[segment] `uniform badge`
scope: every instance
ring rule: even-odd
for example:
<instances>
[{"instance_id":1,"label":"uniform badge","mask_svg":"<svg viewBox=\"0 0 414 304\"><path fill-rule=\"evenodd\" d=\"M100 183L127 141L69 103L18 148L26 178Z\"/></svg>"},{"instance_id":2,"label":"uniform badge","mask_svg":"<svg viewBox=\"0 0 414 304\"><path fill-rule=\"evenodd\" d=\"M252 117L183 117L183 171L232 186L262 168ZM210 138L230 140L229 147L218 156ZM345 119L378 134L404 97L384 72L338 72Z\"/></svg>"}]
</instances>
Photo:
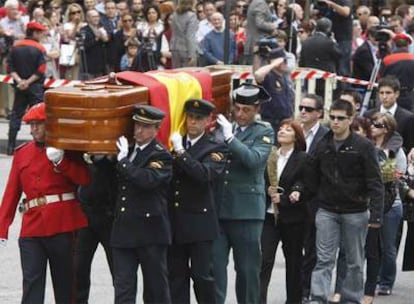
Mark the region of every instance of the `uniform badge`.
<instances>
[{"instance_id":1,"label":"uniform badge","mask_svg":"<svg viewBox=\"0 0 414 304\"><path fill-rule=\"evenodd\" d=\"M196 100L193 104L194 107L198 108L199 106L199 102L197 101Z\"/></svg>"},{"instance_id":2,"label":"uniform badge","mask_svg":"<svg viewBox=\"0 0 414 304\"><path fill-rule=\"evenodd\" d=\"M224 156L222 153L218 152L213 152L212 154L211 152L211 156L210 154L212 160L215 161L219 161L223 160Z\"/></svg>"},{"instance_id":3,"label":"uniform badge","mask_svg":"<svg viewBox=\"0 0 414 304\"><path fill-rule=\"evenodd\" d=\"M278 80L276 80L275 83L275 87L277 91L281 91L282 89L282 85L280 81Z\"/></svg>"},{"instance_id":4,"label":"uniform badge","mask_svg":"<svg viewBox=\"0 0 414 304\"><path fill-rule=\"evenodd\" d=\"M154 162L150 162L149 166L152 168L157 169L159 169L163 167L163 162L161 161L152 161Z\"/></svg>"},{"instance_id":5,"label":"uniform badge","mask_svg":"<svg viewBox=\"0 0 414 304\"><path fill-rule=\"evenodd\" d=\"M262 140L264 140L262 141L268 144L272 143L271 142L270 138L266 136L263 136Z\"/></svg>"},{"instance_id":6,"label":"uniform badge","mask_svg":"<svg viewBox=\"0 0 414 304\"><path fill-rule=\"evenodd\" d=\"M142 108L141 107L140 112L143 116L145 114L145 110Z\"/></svg>"}]
</instances>

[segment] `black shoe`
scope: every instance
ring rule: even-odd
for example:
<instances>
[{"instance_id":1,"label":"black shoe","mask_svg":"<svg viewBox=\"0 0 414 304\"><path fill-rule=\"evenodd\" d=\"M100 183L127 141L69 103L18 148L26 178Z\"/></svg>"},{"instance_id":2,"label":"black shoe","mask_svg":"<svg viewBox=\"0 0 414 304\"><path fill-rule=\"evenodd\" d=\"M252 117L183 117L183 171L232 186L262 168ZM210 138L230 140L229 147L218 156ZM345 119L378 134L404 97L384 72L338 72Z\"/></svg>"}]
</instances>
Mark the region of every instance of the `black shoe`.
<instances>
[{"instance_id":1,"label":"black shoe","mask_svg":"<svg viewBox=\"0 0 414 304\"><path fill-rule=\"evenodd\" d=\"M7 155L12 156L14 153L15 147L13 146L8 146L7 149Z\"/></svg>"},{"instance_id":2,"label":"black shoe","mask_svg":"<svg viewBox=\"0 0 414 304\"><path fill-rule=\"evenodd\" d=\"M380 287L377 292L378 295L383 296L388 296L392 294L392 290L391 288L381 287Z\"/></svg>"}]
</instances>

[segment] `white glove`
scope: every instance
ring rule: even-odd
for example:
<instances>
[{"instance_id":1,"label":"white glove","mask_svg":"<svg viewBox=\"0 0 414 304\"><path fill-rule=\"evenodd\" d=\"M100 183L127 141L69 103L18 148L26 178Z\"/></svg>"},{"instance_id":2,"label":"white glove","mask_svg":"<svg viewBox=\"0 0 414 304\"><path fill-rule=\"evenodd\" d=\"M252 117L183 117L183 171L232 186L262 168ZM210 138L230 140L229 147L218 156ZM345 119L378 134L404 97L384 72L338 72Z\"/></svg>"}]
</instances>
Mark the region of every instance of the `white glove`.
<instances>
[{"instance_id":1,"label":"white glove","mask_svg":"<svg viewBox=\"0 0 414 304\"><path fill-rule=\"evenodd\" d=\"M117 160L119 161L124 158L127 157L128 153L129 146L127 138L125 136L121 136L117 141L116 145L120 151L117 156Z\"/></svg>"},{"instance_id":2,"label":"white glove","mask_svg":"<svg viewBox=\"0 0 414 304\"><path fill-rule=\"evenodd\" d=\"M48 158L51 162L55 164L59 164L62 160L64 155L64 150L59 149L52 147L47 147L46 149L46 153Z\"/></svg>"},{"instance_id":3,"label":"white glove","mask_svg":"<svg viewBox=\"0 0 414 304\"><path fill-rule=\"evenodd\" d=\"M7 239L2 239L1 237L0 242L0 247L6 247L7 245Z\"/></svg>"},{"instance_id":4,"label":"white glove","mask_svg":"<svg viewBox=\"0 0 414 304\"><path fill-rule=\"evenodd\" d=\"M233 127L231 122L229 122L225 116L221 114L218 114L217 119L217 123L221 126L223 135L226 141L232 138L233 137L233 133L232 129Z\"/></svg>"},{"instance_id":5,"label":"white glove","mask_svg":"<svg viewBox=\"0 0 414 304\"><path fill-rule=\"evenodd\" d=\"M182 142L182 136L177 132L176 132L171 135L170 140L173 145L174 151L177 152L184 150L184 148Z\"/></svg>"}]
</instances>

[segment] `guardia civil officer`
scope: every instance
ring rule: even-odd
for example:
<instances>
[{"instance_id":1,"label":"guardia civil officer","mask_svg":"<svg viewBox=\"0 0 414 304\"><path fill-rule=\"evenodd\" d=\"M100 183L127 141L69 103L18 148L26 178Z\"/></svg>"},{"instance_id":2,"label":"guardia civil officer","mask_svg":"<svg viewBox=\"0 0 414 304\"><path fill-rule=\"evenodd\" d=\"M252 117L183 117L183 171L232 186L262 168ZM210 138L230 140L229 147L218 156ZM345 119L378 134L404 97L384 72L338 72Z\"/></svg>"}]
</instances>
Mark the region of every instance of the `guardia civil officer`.
<instances>
[{"instance_id":1,"label":"guardia civil officer","mask_svg":"<svg viewBox=\"0 0 414 304\"><path fill-rule=\"evenodd\" d=\"M194 291L198 303L215 303L215 285L211 267L212 263L212 243L218 236L218 221L214 203L214 183L222 172L224 168L227 151L227 146L221 143L205 131L211 120L211 114L215 107L212 103L199 99L190 99L185 104L184 108L186 115L185 124L187 133L183 136L176 132L170 137L174 148L172 191L173 195L170 201L170 214L173 236L173 243L169 251L169 272L171 299L173 303L190 303L190 276L194 283Z\"/></svg>"},{"instance_id":2,"label":"guardia civil officer","mask_svg":"<svg viewBox=\"0 0 414 304\"><path fill-rule=\"evenodd\" d=\"M172 175L172 155L155 138L158 132L160 124L165 114L160 110L154 107L146 105L136 105L132 117L135 122L134 127L134 145L130 148L128 140L123 136L118 139L117 144L119 149L117 171L119 178L118 194L110 243L113 248L115 303L135 303L137 290L137 274L138 266L141 265L144 289L143 296L145 303L170 303L170 295L168 281L167 256L167 248L171 241L171 234L167 203L170 182Z\"/></svg>"},{"instance_id":3,"label":"guardia civil officer","mask_svg":"<svg viewBox=\"0 0 414 304\"><path fill-rule=\"evenodd\" d=\"M217 121L221 127L222 134L230 152L218 192L216 200L218 211L220 230L219 239L215 241L213 255L217 302L221 304L225 302L227 284L227 268L229 252L232 248L236 273L236 294L238 303L258 303L260 283L259 276L261 265L261 256L260 241L262 228L265 215L265 188L264 173L267 159L274 141L274 132L269 123L257 120L261 102L269 101L269 95L261 87L245 84L236 89L233 93L233 111L234 123L229 122L223 115L218 115Z\"/></svg>"},{"instance_id":4,"label":"guardia civil officer","mask_svg":"<svg viewBox=\"0 0 414 304\"><path fill-rule=\"evenodd\" d=\"M82 159L58 149L50 147L45 148L45 121L46 117L45 104L42 102L32 107L23 117L23 121L30 124L31 133L34 140L16 148L8 181L3 197L0 209L0 241L4 244L8 236L8 230L13 221L18 204L23 192L25 196L19 210L23 212L19 243L21 264L23 275L23 284L22 303L44 303L47 264L49 264L56 303L73 303L72 292L74 272L73 261L73 252L76 230L87 226L87 220L83 214L75 193L78 185L86 185L89 181L89 171Z\"/></svg>"}]
</instances>

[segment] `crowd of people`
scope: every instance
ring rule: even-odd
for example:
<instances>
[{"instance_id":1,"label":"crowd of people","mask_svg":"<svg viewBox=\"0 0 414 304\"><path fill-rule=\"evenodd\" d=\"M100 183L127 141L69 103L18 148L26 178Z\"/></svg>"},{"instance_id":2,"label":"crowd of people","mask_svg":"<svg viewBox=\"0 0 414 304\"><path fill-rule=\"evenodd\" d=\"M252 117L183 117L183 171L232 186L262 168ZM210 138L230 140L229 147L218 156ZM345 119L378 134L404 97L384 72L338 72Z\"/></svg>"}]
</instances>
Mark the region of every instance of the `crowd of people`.
<instances>
[{"instance_id":1,"label":"crowd of people","mask_svg":"<svg viewBox=\"0 0 414 304\"><path fill-rule=\"evenodd\" d=\"M137 268L141 266L144 283L144 302L171 303L190 303L190 278L194 283L194 292L198 303L226 303L228 254L232 250L236 274L236 296L239 303L266 303L278 243L282 244L286 267L286 303L373 303L375 296L391 296L396 280L396 262L404 220L408 223L403 270L414 271L414 84L414 6L385 1L320 0L306 8L305 1L271 0L199 1L54 0L30 1L6 0L0 11L0 45L1 55L14 82L14 103L10 118L8 154L14 155L10 176L0 207L0 244L5 245L17 207L24 217L19 242L23 274L23 303L43 303L46 265L50 263L56 303L87 303L91 285L90 276L92 259L99 243L104 247L115 289L115 303L135 303L137 291ZM185 134L173 133L170 138L171 152L155 139L166 113L152 106L137 105L133 113L134 141L122 137L117 140L118 156L80 155L45 146L45 113L43 80L47 77L85 80L120 71L140 71L226 64L251 64L256 84L246 83L232 89L232 118L217 113L215 130L209 130L216 106L202 98L185 101ZM305 94L295 108L294 95L290 74L297 66L311 68L378 82L377 88L340 83L335 91L333 104L326 110L324 81L317 81L315 94ZM34 141L14 149L21 121L29 123ZM335 289L332 295L331 282L335 266L337 271ZM27 197L19 204L22 193Z\"/></svg>"}]
</instances>

